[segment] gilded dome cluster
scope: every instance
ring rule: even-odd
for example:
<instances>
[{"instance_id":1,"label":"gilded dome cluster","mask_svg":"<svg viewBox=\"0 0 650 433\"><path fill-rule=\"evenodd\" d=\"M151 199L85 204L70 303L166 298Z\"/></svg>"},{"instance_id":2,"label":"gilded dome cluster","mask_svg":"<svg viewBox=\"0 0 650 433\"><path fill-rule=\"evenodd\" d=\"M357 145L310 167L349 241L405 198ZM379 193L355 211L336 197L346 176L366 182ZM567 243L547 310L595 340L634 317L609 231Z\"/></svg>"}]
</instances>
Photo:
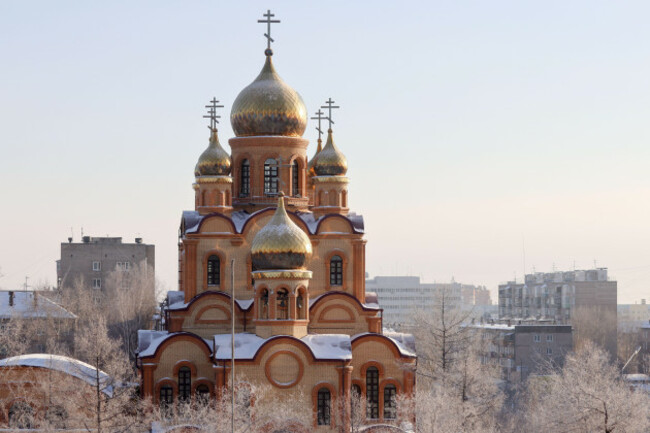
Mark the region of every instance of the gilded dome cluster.
<instances>
[{"instance_id":1,"label":"gilded dome cluster","mask_svg":"<svg viewBox=\"0 0 650 433\"><path fill-rule=\"evenodd\" d=\"M240 92L232 107L230 119L233 130L236 136L263 136L267 135L286 136L302 136L305 130L307 122L307 113L305 105L300 95L283 81L274 69L270 55L267 55L265 64L260 73L254 81Z\"/></svg>"},{"instance_id":2,"label":"gilded dome cluster","mask_svg":"<svg viewBox=\"0 0 650 433\"><path fill-rule=\"evenodd\" d=\"M338 176L345 175L347 171L347 159L343 154L336 146L332 137L332 131L330 128L329 130L326 144L321 151L317 153L313 159L313 166L314 171L317 176Z\"/></svg>"},{"instance_id":3,"label":"gilded dome cluster","mask_svg":"<svg viewBox=\"0 0 650 433\"><path fill-rule=\"evenodd\" d=\"M254 268L258 270L287 270L304 269L307 261L312 256L312 246L308 235L292 221L285 210L283 194L280 194L276 211L270 221L257 233L252 242L251 251Z\"/></svg>"},{"instance_id":4,"label":"gilded dome cluster","mask_svg":"<svg viewBox=\"0 0 650 433\"><path fill-rule=\"evenodd\" d=\"M225 176L229 174L231 169L231 159L227 152L220 145L216 129L212 129L211 135L208 148L201 154L195 167L195 176Z\"/></svg>"}]
</instances>

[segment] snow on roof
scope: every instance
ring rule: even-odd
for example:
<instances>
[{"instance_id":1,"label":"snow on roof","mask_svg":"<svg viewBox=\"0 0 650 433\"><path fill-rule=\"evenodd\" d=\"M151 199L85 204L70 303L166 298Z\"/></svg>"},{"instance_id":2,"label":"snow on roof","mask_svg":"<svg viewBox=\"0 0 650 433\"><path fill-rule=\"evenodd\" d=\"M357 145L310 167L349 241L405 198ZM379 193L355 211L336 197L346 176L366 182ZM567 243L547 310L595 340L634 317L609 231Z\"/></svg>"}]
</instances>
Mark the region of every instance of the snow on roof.
<instances>
[{"instance_id":1,"label":"snow on roof","mask_svg":"<svg viewBox=\"0 0 650 433\"><path fill-rule=\"evenodd\" d=\"M207 216L202 216L196 211L184 211L182 217L185 229L185 233L194 233L198 231L200 223ZM312 212L300 212L294 212L306 225L310 234L315 234L319 224L322 219L328 217L328 214L316 219ZM244 211L237 211L232 213L230 219L234 225L237 233L241 233L246 222L253 216L263 210L250 214ZM364 233L364 224L363 217L353 212L350 212L346 215L339 215L348 220L352 226L355 233Z\"/></svg>"},{"instance_id":2,"label":"snow on roof","mask_svg":"<svg viewBox=\"0 0 650 433\"><path fill-rule=\"evenodd\" d=\"M633 374L624 374L623 377L625 381L634 382L650 382L650 375L644 374L637 373Z\"/></svg>"},{"instance_id":3,"label":"snow on roof","mask_svg":"<svg viewBox=\"0 0 650 433\"><path fill-rule=\"evenodd\" d=\"M352 358L350 336L343 334L312 334L306 336L301 339L309 348L316 359L325 359L348 360ZM240 359L252 360L257 352L268 339L261 338L254 334L246 333L237 333L235 336L235 359ZM215 353L214 358L220 360L226 360L231 359L231 338L230 334L218 334L213 337L214 341Z\"/></svg>"},{"instance_id":4,"label":"snow on roof","mask_svg":"<svg viewBox=\"0 0 650 433\"><path fill-rule=\"evenodd\" d=\"M42 318L47 317L52 318L71 319L75 319L76 316L45 296L39 294L33 291L0 291L0 319L23 318Z\"/></svg>"},{"instance_id":5,"label":"snow on roof","mask_svg":"<svg viewBox=\"0 0 650 433\"><path fill-rule=\"evenodd\" d=\"M83 380L93 386L96 386L97 370L92 366L79 360L63 356L48 354L30 354L12 357L0 360L0 367L13 367L17 366L36 367L54 370L62 372ZM100 385L103 389L102 390L107 396L112 396L112 386L109 384L111 379L109 375L99 369L99 375Z\"/></svg>"},{"instance_id":6,"label":"snow on roof","mask_svg":"<svg viewBox=\"0 0 650 433\"><path fill-rule=\"evenodd\" d=\"M490 324L487 323L483 324L474 324L470 327L483 329L498 330L513 331L515 327L513 326L515 325L499 324Z\"/></svg>"},{"instance_id":7,"label":"snow on roof","mask_svg":"<svg viewBox=\"0 0 650 433\"><path fill-rule=\"evenodd\" d=\"M411 356L415 356L416 354L415 337L411 334L406 333L390 331L383 334L397 343L410 352Z\"/></svg>"},{"instance_id":8,"label":"snow on roof","mask_svg":"<svg viewBox=\"0 0 650 433\"><path fill-rule=\"evenodd\" d=\"M351 337L351 341L361 337L368 335L374 335L383 336L387 338L393 342L397 347L401 355L411 357L415 357L417 356L414 349L412 350L405 346L406 345L397 339L384 334L378 334L368 332L357 334ZM398 333L391 333L394 334L400 334ZM406 335L411 335L409 334L403 334Z\"/></svg>"},{"instance_id":9,"label":"snow on roof","mask_svg":"<svg viewBox=\"0 0 650 433\"><path fill-rule=\"evenodd\" d=\"M235 359L245 359L249 360L254 358L256 351L262 346L266 340L254 334L248 333L237 333L235 336ZM213 336L214 344L214 358L217 359L224 360L231 359L231 334L219 334Z\"/></svg>"},{"instance_id":10,"label":"snow on roof","mask_svg":"<svg viewBox=\"0 0 650 433\"><path fill-rule=\"evenodd\" d=\"M167 336L169 332L165 331L143 330L138 330L138 347L137 352L141 355L151 346L153 341ZM155 352L155 347L152 353Z\"/></svg>"},{"instance_id":11,"label":"snow on roof","mask_svg":"<svg viewBox=\"0 0 650 433\"><path fill-rule=\"evenodd\" d=\"M351 340L349 336L345 334L309 334L300 339L310 348L316 359L325 359L348 360L352 359L351 344Z\"/></svg>"},{"instance_id":12,"label":"snow on roof","mask_svg":"<svg viewBox=\"0 0 650 433\"><path fill-rule=\"evenodd\" d=\"M236 301L237 303L242 310L248 310L253 303L254 301L254 299L243 300L235 299L235 303Z\"/></svg>"}]
</instances>

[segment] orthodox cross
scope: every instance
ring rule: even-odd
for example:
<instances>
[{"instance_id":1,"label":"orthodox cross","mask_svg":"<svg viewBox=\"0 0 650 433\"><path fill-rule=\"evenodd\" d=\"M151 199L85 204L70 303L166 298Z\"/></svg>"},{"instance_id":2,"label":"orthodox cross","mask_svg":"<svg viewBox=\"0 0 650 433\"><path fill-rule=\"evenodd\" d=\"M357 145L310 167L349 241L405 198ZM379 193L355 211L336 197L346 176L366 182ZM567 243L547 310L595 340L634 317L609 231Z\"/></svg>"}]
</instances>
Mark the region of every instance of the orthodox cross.
<instances>
[{"instance_id":1,"label":"orthodox cross","mask_svg":"<svg viewBox=\"0 0 650 433\"><path fill-rule=\"evenodd\" d=\"M328 118L326 117L321 116L324 114L320 109L315 113L316 115L316 117L311 117L312 120L318 120L318 125L316 128L319 134L319 140L321 140L321 136L323 133L321 129L321 120L326 119Z\"/></svg>"},{"instance_id":2,"label":"orthodox cross","mask_svg":"<svg viewBox=\"0 0 650 433\"><path fill-rule=\"evenodd\" d=\"M326 101L324 102L328 105L326 105L319 107L322 108L328 109L328 115L327 119L329 122L329 129L331 129L331 125L335 123L333 122L332 117L332 109L338 109L341 107L333 105L336 102L330 98Z\"/></svg>"},{"instance_id":3,"label":"orthodox cross","mask_svg":"<svg viewBox=\"0 0 650 433\"><path fill-rule=\"evenodd\" d=\"M264 35L267 39L267 48L264 53L268 56L272 55L273 53L271 49L271 42L274 42L274 40L271 36L271 23L280 23L280 20L272 20L271 18L276 16L269 11L271 10L267 10L267 13L262 15L267 19L263 20L258 20L258 23L267 23L267 31Z\"/></svg>"},{"instance_id":4,"label":"orthodox cross","mask_svg":"<svg viewBox=\"0 0 650 433\"><path fill-rule=\"evenodd\" d=\"M222 117L216 114L216 109L225 107L222 105L218 105L219 101L214 98L210 101L210 105L206 105L205 108L207 108L208 115L204 115L203 118L207 118L210 119L210 125L208 126L212 131L216 130L216 126L219 122L218 119Z\"/></svg>"}]
</instances>

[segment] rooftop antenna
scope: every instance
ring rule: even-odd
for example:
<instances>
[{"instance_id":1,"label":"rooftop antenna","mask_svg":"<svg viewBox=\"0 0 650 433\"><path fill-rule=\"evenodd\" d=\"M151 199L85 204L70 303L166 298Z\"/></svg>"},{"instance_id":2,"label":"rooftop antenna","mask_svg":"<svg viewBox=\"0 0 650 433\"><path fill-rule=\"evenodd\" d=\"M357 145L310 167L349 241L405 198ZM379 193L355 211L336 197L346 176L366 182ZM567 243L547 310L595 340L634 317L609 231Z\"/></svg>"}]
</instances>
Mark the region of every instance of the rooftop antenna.
<instances>
[{"instance_id":1,"label":"rooftop antenna","mask_svg":"<svg viewBox=\"0 0 650 433\"><path fill-rule=\"evenodd\" d=\"M25 276L24 291L27 291L28 285L28 281L29 277L27 276Z\"/></svg>"},{"instance_id":2,"label":"rooftop antenna","mask_svg":"<svg viewBox=\"0 0 650 433\"><path fill-rule=\"evenodd\" d=\"M522 246L523 264L523 274L525 277L526 273L526 263L525 244L525 239L523 235L522 236Z\"/></svg>"},{"instance_id":3,"label":"rooftop antenna","mask_svg":"<svg viewBox=\"0 0 650 433\"><path fill-rule=\"evenodd\" d=\"M202 116L203 118L210 119L210 125L207 127L213 132L217 130L217 125L221 116L216 114L217 108L223 108L225 105L218 105L220 101L213 97L209 105L204 106L207 108L207 115Z\"/></svg>"},{"instance_id":4,"label":"rooftop antenna","mask_svg":"<svg viewBox=\"0 0 650 433\"><path fill-rule=\"evenodd\" d=\"M262 15L267 19L256 21L259 23L267 23L267 31L264 35L267 39L267 47L265 51L265 56L272 56L273 52L271 48L271 42L275 42L271 35L271 23L280 23L280 20L272 20L271 18L275 16L270 10L267 10L267 13Z\"/></svg>"},{"instance_id":5,"label":"rooftop antenna","mask_svg":"<svg viewBox=\"0 0 650 433\"><path fill-rule=\"evenodd\" d=\"M595 258L594 261L594 269L597 269L597 262Z\"/></svg>"},{"instance_id":6,"label":"rooftop antenna","mask_svg":"<svg viewBox=\"0 0 650 433\"><path fill-rule=\"evenodd\" d=\"M336 102L334 101L333 101L331 97L324 103L328 105L324 105L319 108L324 108L328 110L328 115L327 119L329 123L329 127L330 131L332 129L331 127L334 122L332 119L332 109L338 109L341 107L339 106L332 105Z\"/></svg>"}]
</instances>

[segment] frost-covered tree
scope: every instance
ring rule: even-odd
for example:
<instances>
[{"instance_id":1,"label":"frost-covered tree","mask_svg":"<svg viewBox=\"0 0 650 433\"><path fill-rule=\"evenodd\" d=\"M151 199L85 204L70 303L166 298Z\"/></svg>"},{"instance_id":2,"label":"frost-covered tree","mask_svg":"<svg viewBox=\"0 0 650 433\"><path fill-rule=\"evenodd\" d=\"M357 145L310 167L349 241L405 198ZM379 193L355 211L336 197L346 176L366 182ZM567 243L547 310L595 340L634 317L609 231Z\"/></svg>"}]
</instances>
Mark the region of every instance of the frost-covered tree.
<instances>
[{"instance_id":1,"label":"frost-covered tree","mask_svg":"<svg viewBox=\"0 0 650 433\"><path fill-rule=\"evenodd\" d=\"M610 362L608 353L596 344L584 343L576 352L568 356L563 368L549 375L530 380L526 397L527 403L523 408L521 431L530 432L585 433L646 433L650 431L650 399L647 394L633 390L623 382L619 370Z\"/></svg>"}]
</instances>

